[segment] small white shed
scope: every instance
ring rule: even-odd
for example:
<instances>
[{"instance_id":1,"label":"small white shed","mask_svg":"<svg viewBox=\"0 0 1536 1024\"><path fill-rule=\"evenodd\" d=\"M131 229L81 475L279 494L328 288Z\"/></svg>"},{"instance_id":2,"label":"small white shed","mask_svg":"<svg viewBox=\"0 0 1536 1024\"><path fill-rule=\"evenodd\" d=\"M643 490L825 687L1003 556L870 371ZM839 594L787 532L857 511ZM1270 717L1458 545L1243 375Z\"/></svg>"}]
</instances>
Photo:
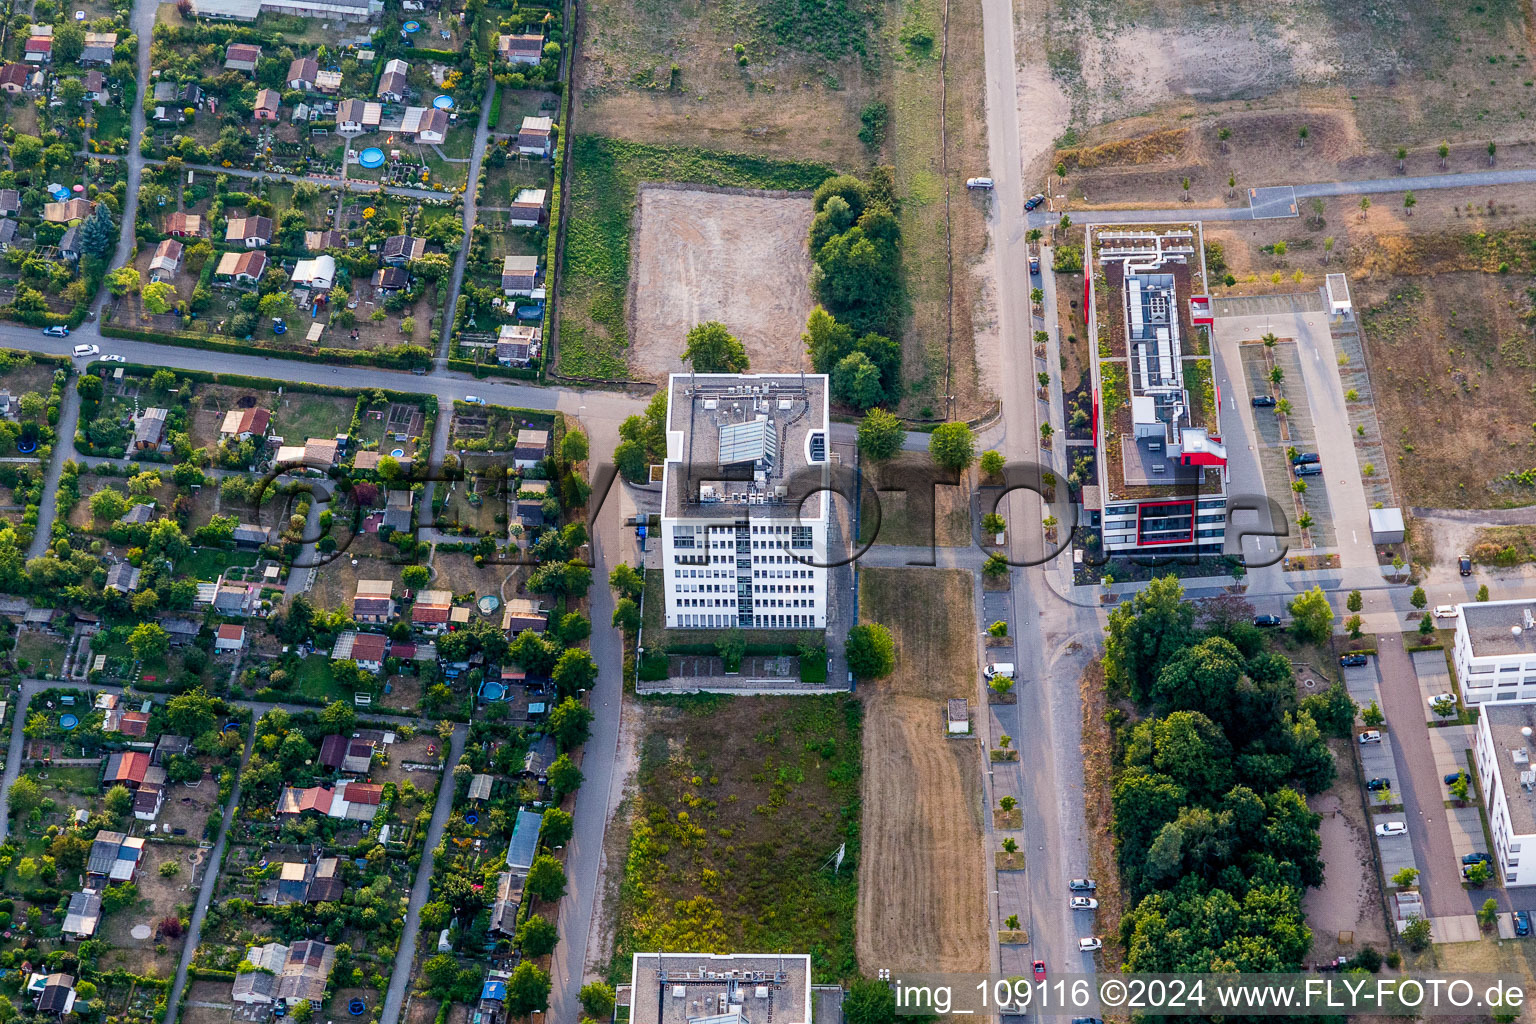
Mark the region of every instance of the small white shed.
<instances>
[{"instance_id":1,"label":"small white shed","mask_svg":"<svg viewBox=\"0 0 1536 1024\"><path fill-rule=\"evenodd\" d=\"M1383 545L1401 543L1405 538L1405 524L1401 508L1373 508L1369 510L1369 521L1373 544Z\"/></svg>"}]
</instances>

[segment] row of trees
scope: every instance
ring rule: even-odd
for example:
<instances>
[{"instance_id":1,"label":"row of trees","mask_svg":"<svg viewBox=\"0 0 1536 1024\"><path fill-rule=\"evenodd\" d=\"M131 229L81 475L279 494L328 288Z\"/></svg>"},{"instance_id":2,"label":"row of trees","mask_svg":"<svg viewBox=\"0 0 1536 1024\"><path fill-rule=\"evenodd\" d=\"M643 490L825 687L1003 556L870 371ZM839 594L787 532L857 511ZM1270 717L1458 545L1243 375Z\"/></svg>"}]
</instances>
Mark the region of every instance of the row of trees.
<instances>
[{"instance_id":1,"label":"row of trees","mask_svg":"<svg viewBox=\"0 0 1536 1024\"><path fill-rule=\"evenodd\" d=\"M1149 972L1278 971L1298 969L1312 942L1300 905L1305 888L1321 884L1319 817L1307 808L1304 796L1331 786L1336 770L1324 736L1349 734L1356 708L1341 686L1298 702L1289 660L1268 651L1244 601L1217 601L1196 614L1175 577L1164 577L1111 612L1104 663L1111 695L1132 700L1149 713L1138 722L1112 711L1118 734L1112 824L1120 870L1133 906L1121 923L1128 970Z\"/></svg>"}]
</instances>

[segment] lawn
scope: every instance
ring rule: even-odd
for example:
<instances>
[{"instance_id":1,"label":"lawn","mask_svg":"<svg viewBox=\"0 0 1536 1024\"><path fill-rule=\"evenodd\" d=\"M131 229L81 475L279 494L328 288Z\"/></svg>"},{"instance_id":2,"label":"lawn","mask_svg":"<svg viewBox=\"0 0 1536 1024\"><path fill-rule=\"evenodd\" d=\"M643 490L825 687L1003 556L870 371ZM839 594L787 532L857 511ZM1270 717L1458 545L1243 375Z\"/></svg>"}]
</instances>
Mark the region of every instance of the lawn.
<instances>
[{"instance_id":1,"label":"lawn","mask_svg":"<svg viewBox=\"0 0 1536 1024\"><path fill-rule=\"evenodd\" d=\"M333 678L330 666L331 662L328 654L317 653L309 656L302 662L295 681L295 689L304 696L328 701L337 700L350 704L354 695L352 691L343 691Z\"/></svg>"},{"instance_id":2,"label":"lawn","mask_svg":"<svg viewBox=\"0 0 1536 1024\"><path fill-rule=\"evenodd\" d=\"M629 283L629 241L639 182L694 182L718 186L789 190L812 190L835 171L823 165L803 162L780 162L747 156L685 148L655 147L596 136L577 135L571 143L572 177L567 213L567 238L559 307L560 323L559 369L566 374L619 379L628 377L625 299Z\"/></svg>"},{"instance_id":3,"label":"lawn","mask_svg":"<svg viewBox=\"0 0 1536 1024\"><path fill-rule=\"evenodd\" d=\"M649 596L645 603L642 628L645 645L648 650L700 650L716 645L738 631L750 650L760 647L771 647L792 650L804 643L818 648L825 644L825 632L818 630L775 629L771 630L682 629L669 631L665 626L665 602L662 597L663 579L661 570L647 569L645 573L646 588Z\"/></svg>"},{"instance_id":4,"label":"lawn","mask_svg":"<svg viewBox=\"0 0 1536 1024\"><path fill-rule=\"evenodd\" d=\"M273 432L293 443L302 444L306 438L330 438L348 429L357 402L353 397L293 392L286 395L274 413Z\"/></svg>"},{"instance_id":5,"label":"lawn","mask_svg":"<svg viewBox=\"0 0 1536 1024\"><path fill-rule=\"evenodd\" d=\"M632 834L620 892L617 956L626 960L632 951L662 949L748 949L810 952L817 981L834 982L857 974L853 925L857 894L862 711L856 700L839 696L737 698L707 695L647 702L645 737L641 744ZM846 843L846 856L838 873L828 870L828 860Z\"/></svg>"},{"instance_id":6,"label":"lawn","mask_svg":"<svg viewBox=\"0 0 1536 1024\"><path fill-rule=\"evenodd\" d=\"M185 575L199 581L215 581L225 569L234 566L247 567L254 566L258 559L258 553L254 551L229 550L217 548L194 548L192 552L177 563L176 571L178 575Z\"/></svg>"},{"instance_id":7,"label":"lawn","mask_svg":"<svg viewBox=\"0 0 1536 1024\"><path fill-rule=\"evenodd\" d=\"M67 643L61 638L24 629L17 636L16 657L25 674L43 676L56 674L61 671L67 649Z\"/></svg>"}]
</instances>

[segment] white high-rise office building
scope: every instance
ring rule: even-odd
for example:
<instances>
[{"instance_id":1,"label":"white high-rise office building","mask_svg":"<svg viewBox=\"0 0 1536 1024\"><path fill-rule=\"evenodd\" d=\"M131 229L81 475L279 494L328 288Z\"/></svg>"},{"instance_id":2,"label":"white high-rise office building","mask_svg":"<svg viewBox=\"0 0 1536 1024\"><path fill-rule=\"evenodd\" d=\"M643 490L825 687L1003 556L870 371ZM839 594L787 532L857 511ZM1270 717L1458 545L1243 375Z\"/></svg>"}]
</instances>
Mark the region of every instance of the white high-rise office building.
<instances>
[{"instance_id":1,"label":"white high-rise office building","mask_svg":"<svg viewBox=\"0 0 1536 1024\"><path fill-rule=\"evenodd\" d=\"M826 625L829 495L813 492L826 484L829 461L828 377L808 374L672 374L668 383L667 452L664 468L661 532L666 624L670 628L824 629Z\"/></svg>"}]
</instances>

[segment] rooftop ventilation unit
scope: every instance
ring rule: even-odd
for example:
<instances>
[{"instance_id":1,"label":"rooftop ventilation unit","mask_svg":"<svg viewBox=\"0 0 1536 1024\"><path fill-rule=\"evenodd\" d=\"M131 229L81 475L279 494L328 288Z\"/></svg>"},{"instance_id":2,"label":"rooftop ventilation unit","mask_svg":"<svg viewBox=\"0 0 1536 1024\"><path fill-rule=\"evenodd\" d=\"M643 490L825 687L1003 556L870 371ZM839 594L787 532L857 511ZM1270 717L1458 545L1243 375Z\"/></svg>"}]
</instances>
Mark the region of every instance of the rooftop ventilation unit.
<instances>
[{"instance_id":1,"label":"rooftop ventilation unit","mask_svg":"<svg viewBox=\"0 0 1536 1024\"><path fill-rule=\"evenodd\" d=\"M1533 617L1533 612L1528 608L1522 609L1523 625L1525 629L1529 629L1536 628L1536 617Z\"/></svg>"},{"instance_id":2,"label":"rooftop ventilation unit","mask_svg":"<svg viewBox=\"0 0 1536 1024\"><path fill-rule=\"evenodd\" d=\"M1529 764L1529 753L1527 747L1522 747L1511 750L1511 756L1514 763L1518 765L1522 765Z\"/></svg>"}]
</instances>

